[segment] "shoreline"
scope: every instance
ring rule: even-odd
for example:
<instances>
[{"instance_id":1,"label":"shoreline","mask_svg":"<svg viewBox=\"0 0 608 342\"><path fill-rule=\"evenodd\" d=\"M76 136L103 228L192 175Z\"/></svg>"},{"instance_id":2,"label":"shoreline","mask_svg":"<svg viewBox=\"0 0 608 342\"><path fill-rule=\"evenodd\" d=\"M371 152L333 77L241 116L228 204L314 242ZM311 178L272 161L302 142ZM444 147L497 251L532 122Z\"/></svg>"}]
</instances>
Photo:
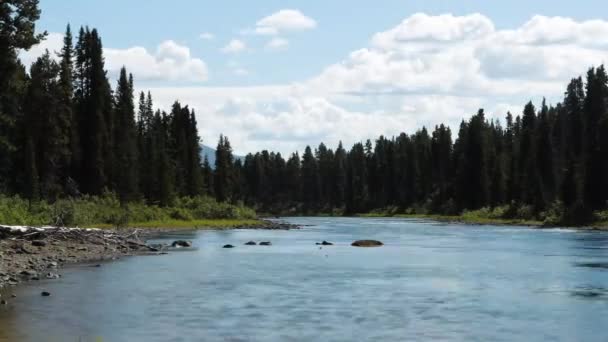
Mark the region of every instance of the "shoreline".
<instances>
[{"instance_id":1,"label":"shoreline","mask_svg":"<svg viewBox=\"0 0 608 342\"><path fill-rule=\"evenodd\" d=\"M81 264L91 264L115 260L128 256L143 255L157 255L166 254L172 250L171 246L147 245L146 241L161 234L190 230L260 229L269 230L284 230L297 229L298 226L280 221L259 219L257 220L204 220L192 221L152 222L147 225L135 224L127 228L112 228L101 225L97 228L73 228L8 226L0 225L0 293L9 294L11 288L20 284L45 279L57 279L61 277L59 270L65 266ZM10 299L3 295L0 299L0 305Z\"/></svg>"},{"instance_id":2,"label":"shoreline","mask_svg":"<svg viewBox=\"0 0 608 342\"><path fill-rule=\"evenodd\" d=\"M369 213L365 214L357 214L352 217L371 218L399 218L422 219L430 220L440 222L453 223L457 223L474 226L483 225L510 226L519 226L537 229L550 229L561 228L585 231L608 231L608 222L596 222L589 225L578 226L558 225L547 225L541 221L533 220L511 219L487 218L471 218L461 215L452 216L448 215L422 214L405 214L385 215Z\"/></svg>"}]
</instances>

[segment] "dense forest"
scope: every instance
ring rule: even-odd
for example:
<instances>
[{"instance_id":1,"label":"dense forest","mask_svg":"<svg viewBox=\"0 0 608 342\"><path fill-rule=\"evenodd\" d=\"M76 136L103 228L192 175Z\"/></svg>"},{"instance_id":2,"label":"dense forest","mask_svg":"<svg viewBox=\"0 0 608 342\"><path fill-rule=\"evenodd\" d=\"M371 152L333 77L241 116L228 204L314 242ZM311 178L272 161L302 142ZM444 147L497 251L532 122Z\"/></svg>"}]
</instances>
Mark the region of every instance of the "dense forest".
<instances>
[{"instance_id":1,"label":"dense forest","mask_svg":"<svg viewBox=\"0 0 608 342\"><path fill-rule=\"evenodd\" d=\"M135 201L166 207L182 197L209 196L221 201L246 204L263 212L282 213L326 213L349 214L371 212L403 213L456 215L468 210L486 208L502 218L538 219L571 224L586 223L608 206L608 76L603 66L590 68L585 77L573 78L567 86L563 102L555 105L540 104L537 109L530 101L519 115L507 113L505 120L488 119L482 109L461 124L455 136L446 124L394 137L381 136L373 142L356 143L348 151L341 143L334 150L322 143L314 149L307 147L302 155L295 153L285 158L279 153L263 151L235 160L228 137L221 136L217 147L215 165L202 158L195 111L176 101L168 113L154 108L151 93L134 95L134 78L123 68L113 90L104 65L102 41L97 29L81 28L74 38L68 25L61 52L48 52L27 68L19 61L18 52L38 43L45 35L35 33L35 23L40 14L36 0L12 0L0 3L0 165L0 193L33 201L48 201L114 192L123 204Z\"/></svg>"}]
</instances>

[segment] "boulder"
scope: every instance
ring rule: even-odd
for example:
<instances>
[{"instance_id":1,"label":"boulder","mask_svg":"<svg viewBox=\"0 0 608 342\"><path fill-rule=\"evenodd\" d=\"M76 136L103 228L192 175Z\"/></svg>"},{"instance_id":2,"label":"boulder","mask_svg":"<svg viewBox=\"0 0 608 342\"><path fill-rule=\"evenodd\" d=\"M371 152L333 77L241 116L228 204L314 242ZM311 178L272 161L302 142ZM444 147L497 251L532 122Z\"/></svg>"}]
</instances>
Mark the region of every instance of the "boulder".
<instances>
[{"instance_id":1,"label":"boulder","mask_svg":"<svg viewBox=\"0 0 608 342\"><path fill-rule=\"evenodd\" d=\"M7 305L8 304L6 300L0 300L0 305Z\"/></svg>"},{"instance_id":2,"label":"boulder","mask_svg":"<svg viewBox=\"0 0 608 342\"><path fill-rule=\"evenodd\" d=\"M273 244L270 242L260 242L259 245L262 246L270 246Z\"/></svg>"},{"instance_id":3,"label":"boulder","mask_svg":"<svg viewBox=\"0 0 608 342\"><path fill-rule=\"evenodd\" d=\"M19 273L22 275L28 277L37 277L38 275L38 273L34 271L26 270L23 271Z\"/></svg>"},{"instance_id":4,"label":"boulder","mask_svg":"<svg viewBox=\"0 0 608 342\"><path fill-rule=\"evenodd\" d=\"M360 247L378 247L383 246L383 243L379 241L375 240L359 240L352 243L351 246Z\"/></svg>"},{"instance_id":5,"label":"boulder","mask_svg":"<svg viewBox=\"0 0 608 342\"><path fill-rule=\"evenodd\" d=\"M173 247L192 247L192 242L184 240L176 240L170 245Z\"/></svg>"},{"instance_id":6,"label":"boulder","mask_svg":"<svg viewBox=\"0 0 608 342\"><path fill-rule=\"evenodd\" d=\"M33 240L31 243L32 246L43 247L47 245L46 241L38 240Z\"/></svg>"},{"instance_id":7,"label":"boulder","mask_svg":"<svg viewBox=\"0 0 608 342\"><path fill-rule=\"evenodd\" d=\"M252 241L248 241L250 242L245 243L245 245L257 245L256 242Z\"/></svg>"},{"instance_id":8,"label":"boulder","mask_svg":"<svg viewBox=\"0 0 608 342\"><path fill-rule=\"evenodd\" d=\"M225 245L224 244L223 248L234 248L234 246L229 244Z\"/></svg>"},{"instance_id":9,"label":"boulder","mask_svg":"<svg viewBox=\"0 0 608 342\"><path fill-rule=\"evenodd\" d=\"M55 273L50 272L48 273L47 273L45 277L47 278L45 279L59 279L61 276L60 275Z\"/></svg>"}]
</instances>

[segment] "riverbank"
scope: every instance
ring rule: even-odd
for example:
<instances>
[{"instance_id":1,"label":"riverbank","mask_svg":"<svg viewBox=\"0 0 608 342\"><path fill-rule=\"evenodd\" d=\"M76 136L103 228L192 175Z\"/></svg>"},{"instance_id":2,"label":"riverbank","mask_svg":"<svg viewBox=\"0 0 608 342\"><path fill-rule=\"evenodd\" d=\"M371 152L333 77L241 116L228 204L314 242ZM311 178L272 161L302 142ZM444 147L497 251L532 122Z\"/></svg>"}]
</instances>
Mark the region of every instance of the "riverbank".
<instances>
[{"instance_id":1,"label":"riverbank","mask_svg":"<svg viewBox=\"0 0 608 342\"><path fill-rule=\"evenodd\" d=\"M295 229L297 226L280 221L255 219L257 220L189 220L153 221L131 224L130 227L117 228L101 225L95 228L71 228L8 226L0 226L0 289L17 285L23 282L60 278L58 271L64 265L83 263L95 263L108 260L114 260L126 256L147 254L152 255L163 254L165 250L159 250L157 246L146 245L146 240L151 236L178 230L222 229L250 229L283 230Z\"/></svg>"},{"instance_id":2,"label":"riverbank","mask_svg":"<svg viewBox=\"0 0 608 342\"><path fill-rule=\"evenodd\" d=\"M608 221L601 221L593 222L589 224L581 226L570 226L555 224L548 224L545 222L537 220L515 219L491 218L475 216L476 215L448 215L426 214L398 214L390 215L375 213L366 213L364 214L356 214L355 217L372 218L383 218L388 217L431 220L449 223L458 223L470 225L489 225L512 226L524 226L541 229L546 228L551 228L564 227L583 230L604 230L608 231Z\"/></svg>"},{"instance_id":3,"label":"riverbank","mask_svg":"<svg viewBox=\"0 0 608 342\"><path fill-rule=\"evenodd\" d=\"M146 245L140 230L127 230L123 231L94 229L39 227L0 226L0 288L16 285L23 282L59 278L58 270L64 265L70 264L114 260L124 256L149 253L159 253L156 249Z\"/></svg>"}]
</instances>

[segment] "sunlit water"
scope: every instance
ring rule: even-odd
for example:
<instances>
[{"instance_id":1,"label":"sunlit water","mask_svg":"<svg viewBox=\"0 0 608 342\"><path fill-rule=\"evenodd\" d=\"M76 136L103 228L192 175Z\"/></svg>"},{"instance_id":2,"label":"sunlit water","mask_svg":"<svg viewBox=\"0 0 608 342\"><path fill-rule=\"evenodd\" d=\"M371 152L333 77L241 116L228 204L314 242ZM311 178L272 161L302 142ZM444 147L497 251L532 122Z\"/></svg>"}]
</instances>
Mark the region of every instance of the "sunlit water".
<instances>
[{"instance_id":1,"label":"sunlit water","mask_svg":"<svg viewBox=\"0 0 608 342\"><path fill-rule=\"evenodd\" d=\"M0 308L0 340L21 341L384 341L419 340L480 341L606 341L608 337L608 233L565 230L537 230L519 227L469 226L400 219L294 218L288 222L310 225L301 230L283 231L246 230L194 232L165 238L170 241L179 237L193 240L197 249L162 256L130 257L95 268L81 266L63 270L63 279L34 283L20 288L8 307ZM351 241L364 238L382 240L386 246L370 249L350 247ZM242 245L249 240L273 242L271 247ZM319 248L314 244L324 239L337 245ZM40 297L40 290L51 291L52 297ZM221 249L227 243L237 246L233 249Z\"/></svg>"}]
</instances>

